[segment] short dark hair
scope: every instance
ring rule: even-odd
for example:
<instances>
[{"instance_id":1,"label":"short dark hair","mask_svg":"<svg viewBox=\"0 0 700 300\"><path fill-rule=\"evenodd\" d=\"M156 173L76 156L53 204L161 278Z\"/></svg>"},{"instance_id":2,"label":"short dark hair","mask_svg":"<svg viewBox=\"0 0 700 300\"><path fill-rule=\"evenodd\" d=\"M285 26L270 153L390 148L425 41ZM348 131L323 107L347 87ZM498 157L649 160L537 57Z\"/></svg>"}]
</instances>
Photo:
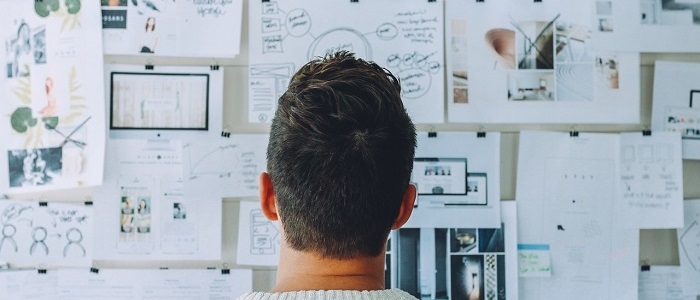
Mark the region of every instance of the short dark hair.
<instances>
[{"instance_id":1,"label":"short dark hair","mask_svg":"<svg viewBox=\"0 0 700 300\"><path fill-rule=\"evenodd\" d=\"M410 180L416 143L415 128L403 105L400 95L400 83L393 74L375 63L355 58L352 53L342 51L308 62L293 76L286 92L280 97L275 116L272 121L270 138L267 154L268 170L276 198L278 210L286 235L286 241L293 250L317 252L324 257L343 259L378 256L384 248L388 234L397 217L400 206Z\"/></svg>"}]
</instances>

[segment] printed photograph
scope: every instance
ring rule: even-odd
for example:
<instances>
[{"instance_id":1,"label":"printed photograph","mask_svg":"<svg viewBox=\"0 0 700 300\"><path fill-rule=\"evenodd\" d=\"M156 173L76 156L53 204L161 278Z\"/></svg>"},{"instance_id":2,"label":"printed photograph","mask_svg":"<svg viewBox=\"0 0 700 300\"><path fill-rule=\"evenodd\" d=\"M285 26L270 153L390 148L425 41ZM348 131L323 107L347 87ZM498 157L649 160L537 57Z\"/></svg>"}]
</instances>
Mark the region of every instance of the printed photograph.
<instances>
[{"instance_id":1,"label":"printed photograph","mask_svg":"<svg viewBox=\"0 0 700 300\"><path fill-rule=\"evenodd\" d=\"M138 206L136 218L137 232L140 233L149 233L151 230L151 200L150 196L141 196L137 198L138 202Z\"/></svg>"},{"instance_id":2,"label":"printed photograph","mask_svg":"<svg viewBox=\"0 0 700 300\"><path fill-rule=\"evenodd\" d=\"M609 89L616 90L620 88L619 83L619 70L618 61L615 55L605 57L603 56L596 57L595 62L595 79L598 89Z\"/></svg>"},{"instance_id":3,"label":"printed photograph","mask_svg":"<svg viewBox=\"0 0 700 300\"><path fill-rule=\"evenodd\" d=\"M478 229L478 247L480 253L505 253L505 246L503 225L502 223L501 228L496 228Z\"/></svg>"},{"instance_id":4,"label":"printed photograph","mask_svg":"<svg viewBox=\"0 0 700 300\"><path fill-rule=\"evenodd\" d=\"M30 69L34 63L34 56L32 44L32 30L29 24L23 21L16 27L11 36L7 37L5 41L6 57L7 57L6 68L6 77L11 78L28 77L30 73ZM45 52L43 57L45 58Z\"/></svg>"},{"instance_id":5,"label":"printed photograph","mask_svg":"<svg viewBox=\"0 0 700 300\"><path fill-rule=\"evenodd\" d=\"M182 219L180 220L186 219L186 211L183 204L181 203L176 203L173 203L173 219Z\"/></svg>"},{"instance_id":6,"label":"printed photograph","mask_svg":"<svg viewBox=\"0 0 700 300\"><path fill-rule=\"evenodd\" d=\"M594 98L594 69L593 58L589 58L588 62L582 63L559 63L556 67L556 99L559 101L592 101Z\"/></svg>"},{"instance_id":7,"label":"printed photograph","mask_svg":"<svg viewBox=\"0 0 700 300\"><path fill-rule=\"evenodd\" d=\"M127 6L127 0L101 0L101 6L116 7L120 7L120 6L124 7Z\"/></svg>"},{"instance_id":8,"label":"printed photograph","mask_svg":"<svg viewBox=\"0 0 700 300\"><path fill-rule=\"evenodd\" d=\"M120 215L120 232L125 233L130 233L134 231L135 211L135 198L127 196L121 196Z\"/></svg>"},{"instance_id":9,"label":"printed photograph","mask_svg":"<svg viewBox=\"0 0 700 300\"><path fill-rule=\"evenodd\" d=\"M38 118L58 117L66 115L70 113L70 89L68 77L57 73L46 66L34 66L30 69L32 73L31 80L32 102L31 106L34 116Z\"/></svg>"},{"instance_id":10,"label":"printed photograph","mask_svg":"<svg viewBox=\"0 0 700 300\"><path fill-rule=\"evenodd\" d=\"M475 252L477 244L477 229L456 228L452 228L450 231L450 253L466 253Z\"/></svg>"},{"instance_id":11,"label":"printed photograph","mask_svg":"<svg viewBox=\"0 0 700 300\"><path fill-rule=\"evenodd\" d=\"M602 0L596 1L596 14L598 31L603 32L613 32L614 28L612 15L613 11L612 6L612 1L608 0Z\"/></svg>"},{"instance_id":12,"label":"printed photograph","mask_svg":"<svg viewBox=\"0 0 700 300\"><path fill-rule=\"evenodd\" d=\"M515 45L517 61L517 69L554 69L554 25L556 18L550 21L528 22L519 22L514 24L515 30Z\"/></svg>"},{"instance_id":13,"label":"printed photograph","mask_svg":"<svg viewBox=\"0 0 700 300\"><path fill-rule=\"evenodd\" d=\"M8 151L8 158L10 187L20 187L39 186L51 184L57 177L61 176L62 170L62 148L59 147L55 148L47 148L23 150L12 150Z\"/></svg>"},{"instance_id":14,"label":"printed photograph","mask_svg":"<svg viewBox=\"0 0 700 300\"><path fill-rule=\"evenodd\" d=\"M640 18L641 24L656 25L689 26L693 26L700 25L700 2L696 1L680 0L640 0L640 9L641 13Z\"/></svg>"},{"instance_id":15,"label":"printed photograph","mask_svg":"<svg viewBox=\"0 0 700 300\"><path fill-rule=\"evenodd\" d=\"M508 75L508 99L515 101L552 101L556 99L554 72L550 71L511 71Z\"/></svg>"},{"instance_id":16,"label":"printed photograph","mask_svg":"<svg viewBox=\"0 0 700 300\"><path fill-rule=\"evenodd\" d=\"M484 255L453 255L451 258L451 300L481 300L486 299L484 291Z\"/></svg>"}]
</instances>

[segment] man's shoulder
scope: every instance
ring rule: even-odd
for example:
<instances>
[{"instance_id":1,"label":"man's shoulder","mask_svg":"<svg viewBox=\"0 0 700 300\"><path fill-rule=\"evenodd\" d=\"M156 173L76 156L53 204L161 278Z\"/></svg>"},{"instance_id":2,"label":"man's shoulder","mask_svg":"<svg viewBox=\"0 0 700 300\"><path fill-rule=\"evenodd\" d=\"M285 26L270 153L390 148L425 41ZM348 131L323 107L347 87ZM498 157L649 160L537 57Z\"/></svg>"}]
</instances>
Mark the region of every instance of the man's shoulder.
<instances>
[{"instance_id":1,"label":"man's shoulder","mask_svg":"<svg viewBox=\"0 0 700 300\"><path fill-rule=\"evenodd\" d=\"M365 291L338 290L318 291L301 291L278 293L255 292L242 295L237 300L270 300L281 299L290 300L313 299L317 300L324 299L356 299L371 300L378 299L395 300L418 299L413 296L399 289L389 289L385 290Z\"/></svg>"}]
</instances>

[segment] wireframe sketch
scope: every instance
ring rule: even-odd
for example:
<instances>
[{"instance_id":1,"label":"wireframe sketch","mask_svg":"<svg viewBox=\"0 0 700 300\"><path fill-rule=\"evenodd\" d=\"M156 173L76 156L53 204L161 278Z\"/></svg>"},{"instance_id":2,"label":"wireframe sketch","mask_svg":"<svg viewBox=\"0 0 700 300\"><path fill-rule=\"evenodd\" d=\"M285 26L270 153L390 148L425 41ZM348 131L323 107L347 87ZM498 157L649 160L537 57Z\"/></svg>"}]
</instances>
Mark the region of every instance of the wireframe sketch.
<instances>
[{"instance_id":1,"label":"wireframe sketch","mask_svg":"<svg viewBox=\"0 0 700 300\"><path fill-rule=\"evenodd\" d=\"M86 254L86 250L82 244L83 239L83 235L81 231L77 228L74 227L67 230L66 235L67 242L63 250L63 256L66 257L71 253L71 248L76 248L81 251L81 255L83 258Z\"/></svg>"},{"instance_id":2,"label":"wireframe sketch","mask_svg":"<svg viewBox=\"0 0 700 300\"><path fill-rule=\"evenodd\" d=\"M291 77L296 70L294 64L289 63L287 64L251 65L249 73L250 109L253 115L259 122L264 123L270 121L276 107L276 102L286 90Z\"/></svg>"},{"instance_id":3,"label":"wireframe sketch","mask_svg":"<svg viewBox=\"0 0 700 300\"><path fill-rule=\"evenodd\" d=\"M44 255L49 255L49 249L45 242L46 238L48 237L48 233L45 227L40 226L36 227L32 230L32 238L34 241L30 248L30 254L33 255L35 254L35 250L38 248L37 253L40 249Z\"/></svg>"},{"instance_id":4,"label":"wireframe sketch","mask_svg":"<svg viewBox=\"0 0 700 300\"><path fill-rule=\"evenodd\" d=\"M251 235L251 243L250 254L255 255L266 255L278 253L280 241L279 230L263 215L261 210L257 209L250 212L251 228L250 237Z\"/></svg>"},{"instance_id":5,"label":"wireframe sketch","mask_svg":"<svg viewBox=\"0 0 700 300\"><path fill-rule=\"evenodd\" d=\"M652 25L694 26L700 25L700 5L697 1L677 0L640 0L640 6L641 14L640 16L641 24Z\"/></svg>"},{"instance_id":6,"label":"wireframe sketch","mask_svg":"<svg viewBox=\"0 0 700 300\"><path fill-rule=\"evenodd\" d=\"M680 244L682 251L682 255L686 256L687 259L690 263L694 270L700 272L700 225L696 219L681 233L679 231L680 237Z\"/></svg>"}]
</instances>

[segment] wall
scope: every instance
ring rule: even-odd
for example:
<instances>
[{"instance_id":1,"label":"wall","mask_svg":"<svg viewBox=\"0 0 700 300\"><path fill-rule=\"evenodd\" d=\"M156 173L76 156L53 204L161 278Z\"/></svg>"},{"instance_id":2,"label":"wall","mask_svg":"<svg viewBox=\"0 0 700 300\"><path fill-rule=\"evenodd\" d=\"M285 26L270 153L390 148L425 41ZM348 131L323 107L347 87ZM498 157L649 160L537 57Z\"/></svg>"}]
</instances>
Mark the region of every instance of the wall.
<instances>
[{"instance_id":1,"label":"wall","mask_svg":"<svg viewBox=\"0 0 700 300\"><path fill-rule=\"evenodd\" d=\"M519 130L538 130L569 131L573 128L583 132L608 132L637 131L650 127L654 63L658 60L668 60L700 62L700 54L642 54L641 65L641 124L621 125L608 125L604 124L588 125L565 124L555 125L528 124L512 125L458 124L425 124L417 126L419 130L444 131L502 131L501 158L501 195L503 200L515 200ZM244 1L241 53L237 58L225 60L178 58L139 58L115 56L105 56L105 63L170 65L207 65L218 64L222 66L225 73L224 104L224 127L235 133L265 133L270 127L263 124L247 124L247 64L248 60L247 41L247 1ZM146 264L121 261L96 261L95 266L103 268L142 267L172 267L196 268L209 266L234 268L239 266L235 265L237 231L238 227L238 200L256 201L256 198L224 198L223 212L222 260L201 262L177 261L159 261ZM679 263L677 242L675 230L642 230L640 240L640 260L653 264L675 265ZM686 199L700 198L700 161L684 161L684 195ZM48 200L73 200L82 201L90 196L90 189L82 189L55 193L50 196L43 194L25 195L20 198L38 198ZM254 270L254 290L267 290L273 286L275 274L274 268L261 267Z\"/></svg>"}]
</instances>

